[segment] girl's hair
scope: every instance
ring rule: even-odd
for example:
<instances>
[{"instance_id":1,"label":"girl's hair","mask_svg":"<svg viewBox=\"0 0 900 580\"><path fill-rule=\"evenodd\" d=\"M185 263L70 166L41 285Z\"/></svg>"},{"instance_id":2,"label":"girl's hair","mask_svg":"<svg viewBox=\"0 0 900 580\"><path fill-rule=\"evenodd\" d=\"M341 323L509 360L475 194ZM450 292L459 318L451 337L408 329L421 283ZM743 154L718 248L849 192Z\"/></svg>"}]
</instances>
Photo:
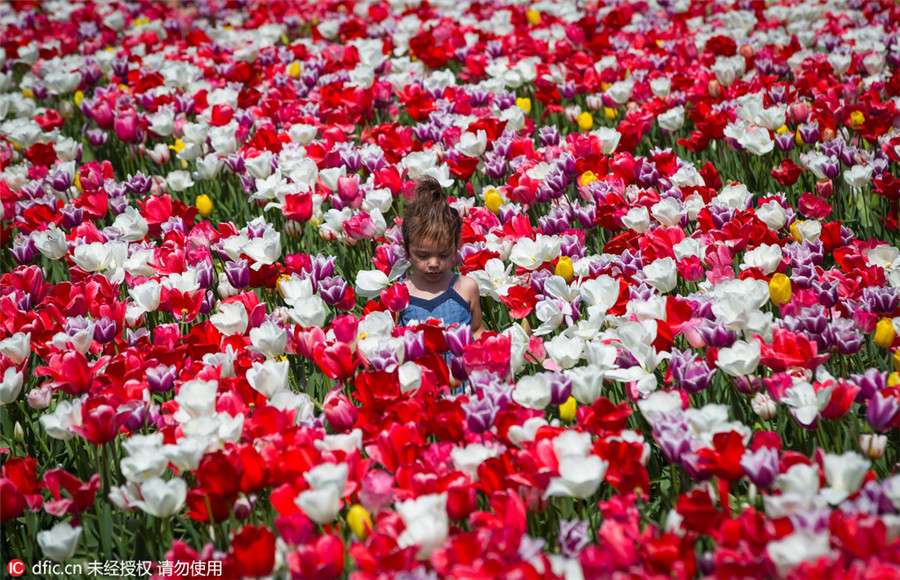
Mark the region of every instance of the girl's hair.
<instances>
[{"instance_id":1,"label":"girl's hair","mask_svg":"<svg viewBox=\"0 0 900 580\"><path fill-rule=\"evenodd\" d=\"M411 243L423 240L430 240L442 247L452 247L454 251L458 248L461 235L462 221L457 210L449 205L447 196L439 183L434 177L425 176L418 181L414 197L404 213L401 229L405 252L409 255L409 248Z\"/></svg>"}]
</instances>

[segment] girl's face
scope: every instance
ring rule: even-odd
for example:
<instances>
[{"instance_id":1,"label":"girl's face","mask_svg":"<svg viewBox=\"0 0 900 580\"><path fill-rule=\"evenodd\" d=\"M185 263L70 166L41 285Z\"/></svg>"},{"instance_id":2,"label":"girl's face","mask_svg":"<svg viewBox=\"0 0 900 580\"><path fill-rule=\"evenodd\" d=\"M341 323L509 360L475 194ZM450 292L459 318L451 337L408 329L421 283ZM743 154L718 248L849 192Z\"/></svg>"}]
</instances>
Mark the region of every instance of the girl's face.
<instances>
[{"instance_id":1,"label":"girl's face","mask_svg":"<svg viewBox=\"0 0 900 580\"><path fill-rule=\"evenodd\" d=\"M415 272L425 280L431 282L437 282L444 278L456 263L457 254L452 245L446 246L439 243L418 241L410 244L409 251L409 259Z\"/></svg>"}]
</instances>

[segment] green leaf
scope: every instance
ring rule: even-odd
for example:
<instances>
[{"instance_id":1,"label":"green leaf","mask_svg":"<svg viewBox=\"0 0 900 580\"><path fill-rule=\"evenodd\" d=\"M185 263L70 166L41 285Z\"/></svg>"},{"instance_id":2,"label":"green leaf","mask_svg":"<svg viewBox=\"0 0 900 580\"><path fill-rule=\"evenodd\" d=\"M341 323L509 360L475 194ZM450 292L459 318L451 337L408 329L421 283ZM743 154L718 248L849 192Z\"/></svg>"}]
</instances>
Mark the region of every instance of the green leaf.
<instances>
[{"instance_id":1,"label":"green leaf","mask_svg":"<svg viewBox=\"0 0 900 580\"><path fill-rule=\"evenodd\" d=\"M110 503L103 502L100 512L99 522L100 532L100 536L104 559L108 560L112 560L112 532L113 524Z\"/></svg>"}]
</instances>

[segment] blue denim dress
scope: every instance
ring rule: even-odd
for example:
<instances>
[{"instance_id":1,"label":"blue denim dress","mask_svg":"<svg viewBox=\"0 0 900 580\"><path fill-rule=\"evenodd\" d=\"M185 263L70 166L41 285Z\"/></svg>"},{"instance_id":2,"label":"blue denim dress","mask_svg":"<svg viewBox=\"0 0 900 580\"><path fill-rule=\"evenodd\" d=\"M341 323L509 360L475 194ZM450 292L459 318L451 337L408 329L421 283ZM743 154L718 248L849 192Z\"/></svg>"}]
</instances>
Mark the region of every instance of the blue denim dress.
<instances>
[{"instance_id":1,"label":"blue denim dress","mask_svg":"<svg viewBox=\"0 0 900 580\"><path fill-rule=\"evenodd\" d=\"M463 297L453 288L460 274L454 274L447 290L442 294L431 299L424 299L410 295L408 307L402 311L399 322L401 326L408 326L412 320L423 322L430 318L441 319L445 325L460 324L471 324L472 319L469 305Z\"/></svg>"}]
</instances>

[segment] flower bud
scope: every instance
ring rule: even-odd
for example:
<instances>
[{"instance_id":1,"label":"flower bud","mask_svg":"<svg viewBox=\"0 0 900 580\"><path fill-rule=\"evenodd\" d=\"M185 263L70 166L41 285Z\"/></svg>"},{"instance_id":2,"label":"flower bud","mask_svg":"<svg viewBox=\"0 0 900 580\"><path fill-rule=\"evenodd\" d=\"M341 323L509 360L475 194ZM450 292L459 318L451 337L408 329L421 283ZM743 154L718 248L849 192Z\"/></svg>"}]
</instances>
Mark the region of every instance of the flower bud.
<instances>
[{"instance_id":1,"label":"flower bud","mask_svg":"<svg viewBox=\"0 0 900 580\"><path fill-rule=\"evenodd\" d=\"M247 497L242 495L239 498L235 500L233 508L234 516L238 521L246 520L251 515L255 496Z\"/></svg>"},{"instance_id":2,"label":"flower bud","mask_svg":"<svg viewBox=\"0 0 900 580\"><path fill-rule=\"evenodd\" d=\"M201 194L196 197L195 206L202 217L208 217L212 212L214 208L213 202L209 196L205 194Z\"/></svg>"},{"instance_id":3,"label":"flower bud","mask_svg":"<svg viewBox=\"0 0 900 580\"><path fill-rule=\"evenodd\" d=\"M516 106L523 110L526 115L530 114L531 108L531 102L530 98L525 97L521 98L516 98Z\"/></svg>"},{"instance_id":4,"label":"flower bud","mask_svg":"<svg viewBox=\"0 0 900 580\"><path fill-rule=\"evenodd\" d=\"M555 270L555 274L563 278L567 283L571 281L574 275L573 267L571 258L567 256L561 256L558 260Z\"/></svg>"},{"instance_id":5,"label":"flower bud","mask_svg":"<svg viewBox=\"0 0 900 580\"><path fill-rule=\"evenodd\" d=\"M769 283L769 291L771 300L774 304L779 305L789 302L791 298L792 291L790 278L784 274L780 273L776 273L771 279Z\"/></svg>"},{"instance_id":6,"label":"flower bud","mask_svg":"<svg viewBox=\"0 0 900 580\"><path fill-rule=\"evenodd\" d=\"M758 392L751 400L751 406L754 412L760 417L764 419L771 419L777 414L777 404L771 396L763 392Z\"/></svg>"},{"instance_id":7,"label":"flower bud","mask_svg":"<svg viewBox=\"0 0 900 580\"><path fill-rule=\"evenodd\" d=\"M503 205L503 200L499 193L498 193L496 189L491 188L485 193L484 198L484 204L491 212L496 214L501 206Z\"/></svg>"},{"instance_id":8,"label":"flower bud","mask_svg":"<svg viewBox=\"0 0 900 580\"><path fill-rule=\"evenodd\" d=\"M873 434L869 433L860 435L859 440L859 446L861 453L870 459L875 460L879 459L884 456L887 442L887 438L885 434Z\"/></svg>"},{"instance_id":9,"label":"flower bud","mask_svg":"<svg viewBox=\"0 0 900 580\"><path fill-rule=\"evenodd\" d=\"M24 430L20 422L16 421L14 428L14 440L18 442L24 442Z\"/></svg>"},{"instance_id":10,"label":"flower bud","mask_svg":"<svg viewBox=\"0 0 900 580\"><path fill-rule=\"evenodd\" d=\"M347 396L343 394L338 393L327 397L324 406L324 412L326 420L333 430L338 433L343 433L348 431L353 428L358 417L358 411Z\"/></svg>"},{"instance_id":11,"label":"flower bud","mask_svg":"<svg viewBox=\"0 0 900 580\"><path fill-rule=\"evenodd\" d=\"M29 406L35 409L40 410L47 409L50 405L52 398L53 391L49 384L45 384L38 388L34 389L26 394L26 400Z\"/></svg>"},{"instance_id":12,"label":"flower bud","mask_svg":"<svg viewBox=\"0 0 900 580\"><path fill-rule=\"evenodd\" d=\"M373 522L369 513L361 504L354 504L348 511L346 518L348 524L354 535L361 540L365 540L374 527Z\"/></svg>"},{"instance_id":13,"label":"flower bud","mask_svg":"<svg viewBox=\"0 0 900 580\"><path fill-rule=\"evenodd\" d=\"M559 410L560 418L564 421L572 421L576 415L577 407L577 402L574 397L570 396L565 403L559 406Z\"/></svg>"},{"instance_id":14,"label":"flower bud","mask_svg":"<svg viewBox=\"0 0 900 580\"><path fill-rule=\"evenodd\" d=\"M883 318L878 321L874 334L873 340L876 346L887 349L891 346L896 336L891 319Z\"/></svg>"},{"instance_id":15,"label":"flower bud","mask_svg":"<svg viewBox=\"0 0 900 580\"><path fill-rule=\"evenodd\" d=\"M593 120L592 115L588 112L581 112L576 118L576 123L581 131L590 131L593 127Z\"/></svg>"},{"instance_id":16,"label":"flower bud","mask_svg":"<svg viewBox=\"0 0 900 580\"><path fill-rule=\"evenodd\" d=\"M834 191L833 182L829 179L823 179L816 182L816 194L823 199L827 199L832 197Z\"/></svg>"}]
</instances>

